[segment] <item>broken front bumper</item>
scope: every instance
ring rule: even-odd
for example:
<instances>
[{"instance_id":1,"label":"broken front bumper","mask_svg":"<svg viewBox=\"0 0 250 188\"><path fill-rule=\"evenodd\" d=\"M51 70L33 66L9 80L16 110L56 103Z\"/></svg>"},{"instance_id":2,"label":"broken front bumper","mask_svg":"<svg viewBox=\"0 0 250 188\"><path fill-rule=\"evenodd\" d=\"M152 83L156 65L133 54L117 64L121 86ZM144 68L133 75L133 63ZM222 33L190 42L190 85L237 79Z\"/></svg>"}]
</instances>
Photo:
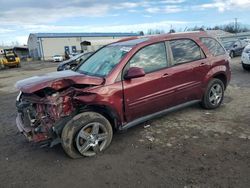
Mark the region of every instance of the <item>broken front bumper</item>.
<instances>
[{"instance_id":1,"label":"broken front bumper","mask_svg":"<svg viewBox=\"0 0 250 188\"><path fill-rule=\"evenodd\" d=\"M49 142L47 143L51 142L51 137L48 136L48 132L37 132L35 128L31 127L28 127L24 125L22 118L22 114L20 113L18 113L16 119L16 124L19 131L26 137L28 141L33 142Z\"/></svg>"},{"instance_id":2,"label":"broken front bumper","mask_svg":"<svg viewBox=\"0 0 250 188\"><path fill-rule=\"evenodd\" d=\"M31 128L25 127L23 123L21 113L18 113L16 119L16 124L18 129L21 133L25 135L26 138L30 141L32 141L32 137L31 135L32 131Z\"/></svg>"}]
</instances>

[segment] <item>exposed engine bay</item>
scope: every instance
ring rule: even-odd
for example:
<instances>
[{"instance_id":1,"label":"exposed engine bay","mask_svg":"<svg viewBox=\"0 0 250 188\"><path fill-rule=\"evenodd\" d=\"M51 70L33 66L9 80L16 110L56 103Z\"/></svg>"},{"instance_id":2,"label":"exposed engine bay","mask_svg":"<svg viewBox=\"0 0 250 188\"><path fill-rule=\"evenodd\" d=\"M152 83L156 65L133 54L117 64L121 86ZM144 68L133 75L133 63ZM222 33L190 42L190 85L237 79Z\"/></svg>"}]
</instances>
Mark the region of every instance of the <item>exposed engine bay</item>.
<instances>
[{"instance_id":1,"label":"exposed engine bay","mask_svg":"<svg viewBox=\"0 0 250 188\"><path fill-rule=\"evenodd\" d=\"M44 75L31 77L17 82L15 87L20 90L20 92L17 98L16 105L18 113L17 115L16 122L19 131L25 135L28 139L30 141L42 143L42 142L51 144L51 141L55 141L60 135L61 131L60 127L64 126L66 122L70 120L71 116L75 113L79 106L84 105L85 99L90 100L89 96L94 96L88 92L88 89L102 84L104 80L101 78L90 77L73 71L63 71L59 72L49 73ZM77 98L85 98L82 100Z\"/></svg>"},{"instance_id":2,"label":"exposed engine bay","mask_svg":"<svg viewBox=\"0 0 250 188\"><path fill-rule=\"evenodd\" d=\"M75 110L75 106L73 103L72 99L76 92L73 88L71 88L61 92L54 92L51 90L47 90L45 89L41 91L31 94L21 93L16 104L18 112L17 120L17 124L19 131L23 133L30 141L38 142L50 139L54 136L53 127L57 121L58 122L61 118L68 116Z\"/></svg>"}]
</instances>

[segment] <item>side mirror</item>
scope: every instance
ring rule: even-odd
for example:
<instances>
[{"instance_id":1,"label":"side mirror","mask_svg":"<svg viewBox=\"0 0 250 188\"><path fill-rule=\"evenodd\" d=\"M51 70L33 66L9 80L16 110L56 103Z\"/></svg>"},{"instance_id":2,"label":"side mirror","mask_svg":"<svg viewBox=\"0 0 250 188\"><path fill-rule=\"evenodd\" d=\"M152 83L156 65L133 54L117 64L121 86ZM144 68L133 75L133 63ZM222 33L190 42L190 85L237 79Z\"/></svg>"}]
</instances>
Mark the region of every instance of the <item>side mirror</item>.
<instances>
[{"instance_id":1,"label":"side mirror","mask_svg":"<svg viewBox=\"0 0 250 188\"><path fill-rule=\"evenodd\" d=\"M135 67L130 67L126 74L125 73L124 79L128 80L134 78L142 77L145 76L145 73L143 68Z\"/></svg>"}]
</instances>

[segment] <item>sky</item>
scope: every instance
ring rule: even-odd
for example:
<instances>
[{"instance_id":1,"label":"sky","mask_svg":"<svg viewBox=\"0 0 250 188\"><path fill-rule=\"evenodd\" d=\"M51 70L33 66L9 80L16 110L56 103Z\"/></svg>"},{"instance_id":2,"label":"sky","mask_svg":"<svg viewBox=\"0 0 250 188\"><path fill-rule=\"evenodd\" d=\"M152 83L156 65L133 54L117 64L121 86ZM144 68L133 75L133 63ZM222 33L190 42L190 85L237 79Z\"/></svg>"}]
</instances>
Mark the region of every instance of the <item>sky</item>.
<instances>
[{"instance_id":1,"label":"sky","mask_svg":"<svg viewBox=\"0 0 250 188\"><path fill-rule=\"evenodd\" d=\"M186 28L196 26L210 26L221 25L233 22L236 17L240 23L250 25L249 15L250 9L250 0L160 0L156 1L150 0L95 0L0 0L0 45L9 45L17 43L21 45L27 44L27 40L30 33L47 32L128 32L133 32L144 31L145 33L150 29L157 29L167 31L171 28L180 31Z\"/></svg>"}]
</instances>

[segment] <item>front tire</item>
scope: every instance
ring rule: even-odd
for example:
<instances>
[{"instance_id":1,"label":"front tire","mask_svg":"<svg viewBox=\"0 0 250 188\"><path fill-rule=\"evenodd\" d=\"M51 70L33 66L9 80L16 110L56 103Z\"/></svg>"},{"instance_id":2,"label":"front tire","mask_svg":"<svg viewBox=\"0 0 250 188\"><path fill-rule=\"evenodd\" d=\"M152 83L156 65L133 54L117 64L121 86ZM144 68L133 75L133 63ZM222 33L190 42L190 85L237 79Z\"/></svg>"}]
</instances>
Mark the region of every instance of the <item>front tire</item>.
<instances>
[{"instance_id":1,"label":"front tire","mask_svg":"<svg viewBox=\"0 0 250 188\"><path fill-rule=\"evenodd\" d=\"M206 109L213 109L218 108L221 104L223 100L224 96L224 91L225 87L223 83L220 79L215 79L217 78L213 79L209 82L205 93L202 102L202 106Z\"/></svg>"},{"instance_id":2,"label":"front tire","mask_svg":"<svg viewBox=\"0 0 250 188\"><path fill-rule=\"evenodd\" d=\"M79 114L74 117L67 123L63 129L61 137L62 141L62 146L65 152L72 158L77 158L85 156L89 157L97 154L105 150L110 144L112 140L113 132L112 127L109 121L105 117L98 113L94 112L84 112Z\"/></svg>"}]
</instances>

